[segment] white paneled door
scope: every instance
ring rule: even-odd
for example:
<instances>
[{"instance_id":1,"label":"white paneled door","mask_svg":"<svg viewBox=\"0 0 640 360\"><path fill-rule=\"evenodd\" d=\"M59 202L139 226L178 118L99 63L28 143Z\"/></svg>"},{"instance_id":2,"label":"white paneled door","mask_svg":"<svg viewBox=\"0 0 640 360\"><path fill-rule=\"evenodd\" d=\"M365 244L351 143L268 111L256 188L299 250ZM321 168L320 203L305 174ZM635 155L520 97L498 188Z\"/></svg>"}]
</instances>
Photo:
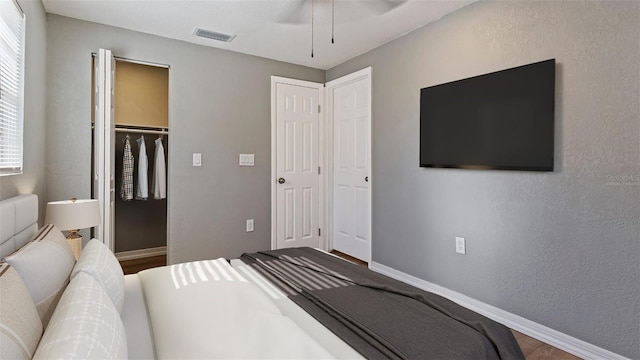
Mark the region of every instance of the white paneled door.
<instances>
[{"instance_id":1,"label":"white paneled door","mask_svg":"<svg viewBox=\"0 0 640 360\"><path fill-rule=\"evenodd\" d=\"M275 189L275 238L276 248L281 248L305 246L320 247L319 218L319 179L319 114L320 84L300 82L286 83L275 81L275 135L275 173L273 178Z\"/></svg>"},{"instance_id":2,"label":"white paneled door","mask_svg":"<svg viewBox=\"0 0 640 360\"><path fill-rule=\"evenodd\" d=\"M333 248L339 251L370 263L371 251L371 142L371 107L370 102L371 84L370 69L366 69L333 81L327 84L329 108L333 131L333 155L332 163L333 175L332 198L333 207L332 222Z\"/></svg>"},{"instance_id":3,"label":"white paneled door","mask_svg":"<svg viewBox=\"0 0 640 360\"><path fill-rule=\"evenodd\" d=\"M100 49L94 63L94 80L95 85L94 92L95 105L94 112L95 121L94 128L94 151L95 157L94 164L94 198L98 199L101 207L102 223L97 228L96 238L100 239L107 247L114 251L115 187L115 68L115 60L110 50Z\"/></svg>"}]
</instances>

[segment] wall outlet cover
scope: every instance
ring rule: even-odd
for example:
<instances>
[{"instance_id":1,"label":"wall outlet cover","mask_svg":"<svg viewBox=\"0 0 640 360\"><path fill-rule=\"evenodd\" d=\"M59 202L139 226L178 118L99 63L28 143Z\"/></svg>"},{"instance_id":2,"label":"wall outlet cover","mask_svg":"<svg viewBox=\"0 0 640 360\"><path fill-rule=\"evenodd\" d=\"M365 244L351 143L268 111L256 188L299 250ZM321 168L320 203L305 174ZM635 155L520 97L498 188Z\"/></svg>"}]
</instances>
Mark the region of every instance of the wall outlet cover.
<instances>
[{"instance_id":1,"label":"wall outlet cover","mask_svg":"<svg viewBox=\"0 0 640 360\"><path fill-rule=\"evenodd\" d=\"M246 232L253 232L254 230L254 219L250 219L246 220Z\"/></svg>"}]
</instances>

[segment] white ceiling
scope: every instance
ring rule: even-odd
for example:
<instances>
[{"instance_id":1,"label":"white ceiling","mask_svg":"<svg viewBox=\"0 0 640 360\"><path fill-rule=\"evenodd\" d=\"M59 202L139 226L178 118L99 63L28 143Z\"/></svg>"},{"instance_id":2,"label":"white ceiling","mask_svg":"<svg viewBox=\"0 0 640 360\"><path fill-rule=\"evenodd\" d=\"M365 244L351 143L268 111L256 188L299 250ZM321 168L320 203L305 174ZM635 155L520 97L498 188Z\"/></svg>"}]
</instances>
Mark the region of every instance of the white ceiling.
<instances>
[{"instance_id":1,"label":"white ceiling","mask_svg":"<svg viewBox=\"0 0 640 360\"><path fill-rule=\"evenodd\" d=\"M403 35L477 0L335 0L335 44L331 44L332 0L326 0L43 0L46 12L194 43L326 70L343 62ZM230 44L197 37L192 34L196 27L237 36ZM314 5L314 57L311 59L311 1Z\"/></svg>"}]
</instances>

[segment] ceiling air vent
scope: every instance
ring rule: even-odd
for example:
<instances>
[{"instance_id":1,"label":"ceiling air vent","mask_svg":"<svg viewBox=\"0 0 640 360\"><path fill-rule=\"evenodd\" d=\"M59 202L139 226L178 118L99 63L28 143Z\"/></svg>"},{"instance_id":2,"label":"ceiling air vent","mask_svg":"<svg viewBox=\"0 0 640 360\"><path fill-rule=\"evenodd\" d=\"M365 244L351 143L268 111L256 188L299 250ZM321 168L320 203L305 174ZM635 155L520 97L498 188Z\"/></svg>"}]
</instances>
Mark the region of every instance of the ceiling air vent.
<instances>
[{"instance_id":1,"label":"ceiling air vent","mask_svg":"<svg viewBox=\"0 0 640 360\"><path fill-rule=\"evenodd\" d=\"M197 36L211 39L224 42L231 42L235 37L235 35L230 35L216 32L200 28L196 28L193 33L193 34Z\"/></svg>"}]
</instances>

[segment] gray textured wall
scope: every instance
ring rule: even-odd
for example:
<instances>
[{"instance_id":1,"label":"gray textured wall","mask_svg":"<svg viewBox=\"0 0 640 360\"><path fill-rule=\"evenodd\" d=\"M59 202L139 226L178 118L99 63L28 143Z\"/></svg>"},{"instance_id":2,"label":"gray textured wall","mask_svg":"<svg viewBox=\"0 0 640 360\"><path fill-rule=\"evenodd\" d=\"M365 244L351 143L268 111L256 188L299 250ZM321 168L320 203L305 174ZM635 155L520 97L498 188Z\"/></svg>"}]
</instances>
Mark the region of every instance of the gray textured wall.
<instances>
[{"instance_id":1,"label":"gray textured wall","mask_svg":"<svg viewBox=\"0 0 640 360\"><path fill-rule=\"evenodd\" d=\"M170 131L168 152L169 260L174 262L221 257L238 257L242 252L270 248L270 76L275 75L314 81L324 81L325 72L308 68L222 50L204 47L174 40L48 14L48 66L47 189L47 198L90 197L91 131L90 97L91 93L91 54L101 47L113 50L116 56L170 65L169 91ZM255 153L256 167L238 167L238 153ZM202 167L191 167L193 152L202 152ZM245 219L255 218L255 232L245 233Z\"/></svg>"},{"instance_id":2,"label":"gray textured wall","mask_svg":"<svg viewBox=\"0 0 640 360\"><path fill-rule=\"evenodd\" d=\"M328 71L328 81L367 66L373 67L373 260L399 270L459 292L633 359L640 358L640 23L640 2L522 1L478 2L427 26ZM556 171L547 173L419 168L419 88L550 58L557 58L556 119ZM467 256L454 253L454 236L467 237Z\"/></svg>"},{"instance_id":3,"label":"gray textured wall","mask_svg":"<svg viewBox=\"0 0 640 360\"><path fill-rule=\"evenodd\" d=\"M24 145L23 174L0 177L0 200L9 198L19 194L32 193L39 195L40 220L44 219L44 212L46 204L45 193L45 145L46 109L45 105L46 93L46 20L44 9L40 1L23 0L18 2L26 15L25 81L24 92Z\"/></svg>"}]
</instances>

